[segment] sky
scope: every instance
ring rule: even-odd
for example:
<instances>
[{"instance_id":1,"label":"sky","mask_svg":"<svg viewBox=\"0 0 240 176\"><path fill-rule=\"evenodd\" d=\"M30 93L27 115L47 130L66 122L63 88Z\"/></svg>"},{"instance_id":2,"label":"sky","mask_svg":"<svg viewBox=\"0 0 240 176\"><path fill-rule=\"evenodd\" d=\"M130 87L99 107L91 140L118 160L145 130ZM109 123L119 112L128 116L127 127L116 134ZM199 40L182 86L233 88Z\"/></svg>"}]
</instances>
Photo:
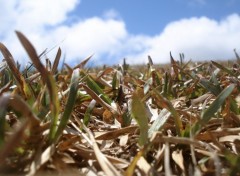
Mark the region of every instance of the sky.
<instances>
[{"instance_id":1,"label":"sky","mask_svg":"<svg viewBox=\"0 0 240 176\"><path fill-rule=\"evenodd\" d=\"M79 63L87 57L93 54L91 61L92 65L101 65L105 64L110 65L122 63L124 57L131 64L143 64L147 62L148 54L152 57L154 63L168 63L170 60L170 51L175 59L179 59L179 53L184 53L186 61L191 60L196 61L234 59L235 57L233 50L235 49L240 53L240 0L144 0L59 0L0 0L0 40L10 51L15 59L22 65L26 65L29 61L28 57L17 37L15 33L16 30L22 32L31 42L35 47L39 55L47 48L47 52L44 57L53 60L59 47L61 48L65 62L71 65L75 65ZM0 59L4 58L0 53Z\"/></svg>"}]
</instances>

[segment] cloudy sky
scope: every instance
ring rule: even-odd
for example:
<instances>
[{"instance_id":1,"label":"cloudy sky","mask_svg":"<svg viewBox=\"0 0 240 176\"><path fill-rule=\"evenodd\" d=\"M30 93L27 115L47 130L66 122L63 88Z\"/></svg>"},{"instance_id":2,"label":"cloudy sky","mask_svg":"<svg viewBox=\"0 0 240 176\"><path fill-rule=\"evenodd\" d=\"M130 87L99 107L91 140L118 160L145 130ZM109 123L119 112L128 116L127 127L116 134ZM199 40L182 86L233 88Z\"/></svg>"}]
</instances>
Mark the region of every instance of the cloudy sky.
<instances>
[{"instance_id":1,"label":"cloudy sky","mask_svg":"<svg viewBox=\"0 0 240 176\"><path fill-rule=\"evenodd\" d=\"M49 52L46 57L53 58L56 53L56 48L61 47L67 63L74 65L78 63L89 55L94 54L92 61L95 65L104 64L114 64L121 63L123 58L127 58L127 63L145 63L149 54L155 63L165 63L169 61L169 52L171 51L174 57L178 59L179 53L184 53L186 60L206 60L229 59L234 58L233 48L240 52L240 0L144 0L60 0L0 0L0 41L6 45L15 58L23 65L27 63L27 56L14 31L16 30L20 31L28 37L35 47L39 54L47 48Z\"/></svg>"}]
</instances>

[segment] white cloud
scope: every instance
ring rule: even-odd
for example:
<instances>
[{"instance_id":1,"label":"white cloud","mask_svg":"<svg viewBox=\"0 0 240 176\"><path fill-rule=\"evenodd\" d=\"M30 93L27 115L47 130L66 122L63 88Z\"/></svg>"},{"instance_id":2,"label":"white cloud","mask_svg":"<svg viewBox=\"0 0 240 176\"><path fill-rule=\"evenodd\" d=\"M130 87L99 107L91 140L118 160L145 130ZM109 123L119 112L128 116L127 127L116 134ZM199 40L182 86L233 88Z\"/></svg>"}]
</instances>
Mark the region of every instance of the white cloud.
<instances>
[{"instance_id":1,"label":"white cloud","mask_svg":"<svg viewBox=\"0 0 240 176\"><path fill-rule=\"evenodd\" d=\"M0 39L9 49L12 53L21 63L25 63L26 54L13 31L18 30L24 33L34 45L40 54L45 48L49 49L58 44L66 55L66 62L75 64L84 58L94 53L94 63L118 63L125 56L130 63L142 63L147 59L147 55L151 55L153 59L156 63L169 61L169 52L172 51L173 55L177 57L179 53L185 53L186 58L201 59L228 59L234 56L233 49L240 47L240 16L237 14L233 14L219 21L214 20L206 17L197 18L193 17L172 22L166 25L163 31L159 31L159 34L154 36L145 35L131 34L127 31L126 25L118 12L112 9L108 11L104 12L102 16L83 19L76 19L70 23L67 21L73 17L68 14L73 11L80 2L79 0L59 0L57 3L53 0L22 0L20 4L17 0L8 1L4 2L0 0L0 5L3 9L0 13L0 24L6 24L0 26ZM54 58L55 51L53 51L47 56Z\"/></svg>"},{"instance_id":2,"label":"white cloud","mask_svg":"<svg viewBox=\"0 0 240 176\"><path fill-rule=\"evenodd\" d=\"M142 58L146 58L146 55L151 55L156 61L161 62L167 62L169 59L169 52L172 51L176 56L180 53L185 53L188 59L191 58L195 60L223 59L230 59L234 56L233 49L240 47L240 31L238 30L240 27L240 16L236 14L233 14L224 19L219 22L206 17L196 18L184 19L170 23L166 26L163 32L153 37L149 38L145 41L147 47L146 47L145 51L134 57L139 58L138 61ZM142 63L143 61L146 59L142 59Z\"/></svg>"},{"instance_id":3,"label":"white cloud","mask_svg":"<svg viewBox=\"0 0 240 176\"><path fill-rule=\"evenodd\" d=\"M65 41L64 39L63 46L67 55L67 61L70 61L70 58L82 58L82 56L87 56L94 53L95 54L93 58L101 58L101 56L107 54L113 56L119 51L117 49L122 45L122 40L126 38L127 34L125 27L125 25L122 21L118 21L111 19L104 20L98 17L94 17L75 24L70 27L63 26L58 28L57 30L52 31L51 35L55 37L55 41L61 36L65 36Z\"/></svg>"}]
</instances>

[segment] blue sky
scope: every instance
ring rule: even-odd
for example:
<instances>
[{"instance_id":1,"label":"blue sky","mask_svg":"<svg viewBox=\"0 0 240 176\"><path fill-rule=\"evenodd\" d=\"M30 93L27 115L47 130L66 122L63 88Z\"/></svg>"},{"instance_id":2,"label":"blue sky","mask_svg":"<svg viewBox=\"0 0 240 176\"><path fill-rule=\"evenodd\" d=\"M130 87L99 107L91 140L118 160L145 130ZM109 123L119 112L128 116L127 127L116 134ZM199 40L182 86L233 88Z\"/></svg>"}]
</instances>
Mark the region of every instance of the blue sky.
<instances>
[{"instance_id":1,"label":"blue sky","mask_svg":"<svg viewBox=\"0 0 240 176\"><path fill-rule=\"evenodd\" d=\"M49 52L45 57L54 58L57 48L50 50L55 46L60 47L66 57L66 62L72 65L77 64L86 57L93 54L92 62L96 65L121 63L124 56L130 64L141 64L146 62L148 54L150 55L155 63L164 63L169 62L169 54L170 50L177 60L179 53L184 53L187 60L191 59L196 61L201 60L208 60L229 59L234 58L233 48L240 52L240 0L151 0L147 1L133 0L126 1L120 0L60 0L56 1L52 0L14 0L8 1L0 0L0 41L6 45L15 58L23 65L27 63L27 58L26 53L19 42L14 32L16 30L20 31L26 35L34 45L39 53L47 48Z\"/></svg>"},{"instance_id":2,"label":"blue sky","mask_svg":"<svg viewBox=\"0 0 240 176\"><path fill-rule=\"evenodd\" d=\"M127 25L127 28L130 33L141 34L155 35L162 31L167 24L172 21L176 21L185 18L197 17L206 16L216 20L220 20L230 14L240 12L240 0L147 0L131 0L127 1L119 0L83 0L82 3L77 6L76 10L74 10L74 14L80 17L88 18L94 16L101 16L105 12L111 9L115 10L119 15L123 19Z\"/></svg>"}]
</instances>

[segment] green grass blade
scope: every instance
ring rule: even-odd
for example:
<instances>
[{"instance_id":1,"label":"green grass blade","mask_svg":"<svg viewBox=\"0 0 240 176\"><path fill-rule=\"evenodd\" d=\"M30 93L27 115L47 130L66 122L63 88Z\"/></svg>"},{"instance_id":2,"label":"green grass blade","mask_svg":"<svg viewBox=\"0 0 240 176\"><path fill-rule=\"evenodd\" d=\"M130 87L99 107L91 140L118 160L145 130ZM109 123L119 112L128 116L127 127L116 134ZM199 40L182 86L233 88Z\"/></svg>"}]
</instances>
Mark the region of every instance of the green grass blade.
<instances>
[{"instance_id":1,"label":"green grass blade","mask_svg":"<svg viewBox=\"0 0 240 176\"><path fill-rule=\"evenodd\" d=\"M235 86L233 85L231 85L229 86L222 91L216 99L210 106L203 114L201 119L206 122L208 122L210 120L211 116L213 116L218 110L222 105L227 97L230 95L233 90Z\"/></svg>"},{"instance_id":2,"label":"green grass blade","mask_svg":"<svg viewBox=\"0 0 240 176\"><path fill-rule=\"evenodd\" d=\"M92 78L88 76L87 79L87 84L90 89L94 91L97 95L101 97L101 99L102 99L107 103L110 105L111 105L111 101L112 102L110 98L104 93L100 86L98 86L98 85Z\"/></svg>"},{"instance_id":3,"label":"green grass blade","mask_svg":"<svg viewBox=\"0 0 240 176\"><path fill-rule=\"evenodd\" d=\"M119 89L121 82L122 74L117 70L116 69L113 75L112 84L112 89L115 91Z\"/></svg>"},{"instance_id":4,"label":"green grass blade","mask_svg":"<svg viewBox=\"0 0 240 176\"><path fill-rule=\"evenodd\" d=\"M52 69L52 73L55 74L57 70L59 63L61 55L61 49L59 48L57 52L57 54L54 61Z\"/></svg>"},{"instance_id":5,"label":"green grass blade","mask_svg":"<svg viewBox=\"0 0 240 176\"><path fill-rule=\"evenodd\" d=\"M221 64L217 63L218 62L211 61L213 65L220 69L221 70L227 73L232 76L236 76L233 72Z\"/></svg>"},{"instance_id":6,"label":"green grass blade","mask_svg":"<svg viewBox=\"0 0 240 176\"><path fill-rule=\"evenodd\" d=\"M166 98L168 95L168 90L169 80L169 76L167 72L165 72L164 77L164 83L163 90L163 94Z\"/></svg>"},{"instance_id":7,"label":"green grass blade","mask_svg":"<svg viewBox=\"0 0 240 176\"><path fill-rule=\"evenodd\" d=\"M153 83L154 88L158 89L161 93L162 86L161 81L161 79L157 71L155 70L154 70L150 73L152 73L152 77Z\"/></svg>"},{"instance_id":8,"label":"green grass blade","mask_svg":"<svg viewBox=\"0 0 240 176\"><path fill-rule=\"evenodd\" d=\"M153 90L153 96L157 98L159 103L157 104L163 108L165 108L169 111L170 111L174 119L174 120L176 127L176 131L179 137L180 135L181 137L181 133L183 129L183 127L180 117L178 113L175 109L170 101L165 98L160 94L159 93L157 90Z\"/></svg>"},{"instance_id":9,"label":"green grass blade","mask_svg":"<svg viewBox=\"0 0 240 176\"><path fill-rule=\"evenodd\" d=\"M177 62L176 62L172 56L171 51L170 54L171 65L173 69L174 73L174 77L177 79L179 79L179 71Z\"/></svg>"},{"instance_id":10,"label":"green grass blade","mask_svg":"<svg viewBox=\"0 0 240 176\"><path fill-rule=\"evenodd\" d=\"M91 114L96 104L96 101L93 99L88 106L88 107L84 115L83 122L86 126L87 126L90 120Z\"/></svg>"},{"instance_id":11,"label":"green grass blade","mask_svg":"<svg viewBox=\"0 0 240 176\"><path fill-rule=\"evenodd\" d=\"M35 49L28 39L20 32L16 31L16 33L20 41L24 47L29 56L37 70L40 72L42 80L46 85L47 86L50 97L50 102L51 102L50 106L52 115L51 129L50 127L49 139L51 143L52 142L56 134L58 117L59 113L59 103L58 96L56 88L56 84L54 80L53 75L49 72L48 71L41 62L37 54Z\"/></svg>"},{"instance_id":12,"label":"green grass blade","mask_svg":"<svg viewBox=\"0 0 240 176\"><path fill-rule=\"evenodd\" d=\"M232 98L230 98L230 107L231 111L232 111L237 115L239 115L240 114L240 110L236 101L237 100L235 100Z\"/></svg>"},{"instance_id":13,"label":"green grass blade","mask_svg":"<svg viewBox=\"0 0 240 176\"><path fill-rule=\"evenodd\" d=\"M146 110L145 105L140 99L136 92L133 93L132 102L132 106L131 113L134 118L138 124L140 129L140 132L139 143L141 146L145 145L148 141L148 119Z\"/></svg>"},{"instance_id":14,"label":"green grass blade","mask_svg":"<svg viewBox=\"0 0 240 176\"><path fill-rule=\"evenodd\" d=\"M84 67L92 57L93 55L93 54L89 56L85 59L79 64L72 69L80 68L78 69L83 69Z\"/></svg>"},{"instance_id":15,"label":"green grass blade","mask_svg":"<svg viewBox=\"0 0 240 176\"><path fill-rule=\"evenodd\" d=\"M130 114L129 110L127 110L123 113L122 117L123 121L122 127L126 127L130 125L131 125L132 119L131 112Z\"/></svg>"},{"instance_id":16,"label":"green grass blade","mask_svg":"<svg viewBox=\"0 0 240 176\"><path fill-rule=\"evenodd\" d=\"M215 85L208 80L206 79L200 79L200 84L207 90L216 96L218 96L221 91L221 90L220 86L216 85Z\"/></svg>"},{"instance_id":17,"label":"green grass blade","mask_svg":"<svg viewBox=\"0 0 240 176\"><path fill-rule=\"evenodd\" d=\"M192 131L193 134L197 134L201 129L202 126L208 123L208 122L214 115L219 109L222 106L226 99L232 92L235 86L233 85L234 84L230 85L223 90L214 101L202 114L201 116L201 120L199 121L193 126Z\"/></svg>"},{"instance_id":18,"label":"green grass blade","mask_svg":"<svg viewBox=\"0 0 240 176\"><path fill-rule=\"evenodd\" d=\"M17 67L12 55L11 54L9 50L1 43L0 44L0 50L2 53L6 61L8 66L14 77L17 83L17 84L21 91L23 95L29 102L29 103L33 103L34 101L34 97L29 87L29 86L22 75Z\"/></svg>"},{"instance_id":19,"label":"green grass blade","mask_svg":"<svg viewBox=\"0 0 240 176\"><path fill-rule=\"evenodd\" d=\"M75 102L77 95L79 84L78 85L79 75L79 69L75 69L72 74L72 75L69 94L66 106L65 105L65 109L60 121L60 123L57 130L56 135L54 139L55 140L59 139L58 138L62 133L68 122L72 112Z\"/></svg>"},{"instance_id":20,"label":"green grass blade","mask_svg":"<svg viewBox=\"0 0 240 176\"><path fill-rule=\"evenodd\" d=\"M159 114L157 118L153 123L148 131L148 136L151 137L153 133L160 130L163 126L170 116L171 114L167 109L163 109L160 114Z\"/></svg>"}]
</instances>

